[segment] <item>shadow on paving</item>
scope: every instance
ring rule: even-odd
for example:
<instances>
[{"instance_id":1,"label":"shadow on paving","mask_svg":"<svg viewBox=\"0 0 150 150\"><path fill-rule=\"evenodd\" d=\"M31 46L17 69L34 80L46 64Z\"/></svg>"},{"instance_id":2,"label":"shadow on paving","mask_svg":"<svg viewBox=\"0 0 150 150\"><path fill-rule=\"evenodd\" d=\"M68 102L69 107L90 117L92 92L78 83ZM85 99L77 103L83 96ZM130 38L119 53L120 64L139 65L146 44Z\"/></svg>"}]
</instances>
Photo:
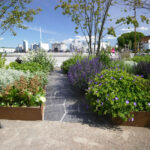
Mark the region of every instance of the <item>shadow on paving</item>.
<instances>
[{"instance_id":1,"label":"shadow on paving","mask_svg":"<svg viewBox=\"0 0 150 150\"><path fill-rule=\"evenodd\" d=\"M79 91L72 87L68 80L67 75L63 74L60 69L56 70L50 74L48 78L49 80L48 84L46 88L46 96L47 100L45 106L44 116L44 120L56 121L65 122L79 123L86 124L93 127L100 127L106 129L111 129L116 130L120 129L119 127L115 127L110 124L108 118L107 118L103 116L99 116L96 114L90 111L87 104L83 93L80 93Z\"/></svg>"}]
</instances>

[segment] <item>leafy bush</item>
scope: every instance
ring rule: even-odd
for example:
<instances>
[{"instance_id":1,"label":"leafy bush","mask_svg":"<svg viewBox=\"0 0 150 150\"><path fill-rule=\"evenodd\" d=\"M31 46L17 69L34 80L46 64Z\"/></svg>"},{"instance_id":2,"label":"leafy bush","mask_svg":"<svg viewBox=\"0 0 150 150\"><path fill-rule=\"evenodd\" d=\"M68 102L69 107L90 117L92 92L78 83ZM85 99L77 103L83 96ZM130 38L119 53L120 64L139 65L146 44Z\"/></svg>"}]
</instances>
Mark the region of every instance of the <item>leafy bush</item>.
<instances>
[{"instance_id":1,"label":"leafy bush","mask_svg":"<svg viewBox=\"0 0 150 150\"><path fill-rule=\"evenodd\" d=\"M0 69L0 90L1 92L2 88L4 88L8 85L14 83L14 81L21 79L20 78L20 76L25 76L23 77L30 78L31 77L31 73L28 72L24 73L23 71L19 71L11 69L6 69L8 70L4 69Z\"/></svg>"},{"instance_id":2,"label":"leafy bush","mask_svg":"<svg viewBox=\"0 0 150 150\"><path fill-rule=\"evenodd\" d=\"M79 88L79 89L83 90L87 89L89 80L94 77L97 73L100 73L103 67L102 63L100 62L99 58L94 58L91 60L90 60L87 58L86 58L81 61L82 62L77 61L77 63L75 65L71 66L68 73L68 77L71 82L72 85Z\"/></svg>"},{"instance_id":3,"label":"leafy bush","mask_svg":"<svg viewBox=\"0 0 150 150\"><path fill-rule=\"evenodd\" d=\"M8 87L4 88L0 94L0 106L34 106L41 105L42 102L45 102L45 98L44 96L45 94L40 81L38 77L36 76L28 80L22 76L21 75L20 80L16 81L12 84L6 86Z\"/></svg>"},{"instance_id":4,"label":"leafy bush","mask_svg":"<svg viewBox=\"0 0 150 150\"><path fill-rule=\"evenodd\" d=\"M111 62L111 60L109 54L111 54L106 51L104 50L100 52L99 56L102 63L106 66L110 66Z\"/></svg>"},{"instance_id":5,"label":"leafy bush","mask_svg":"<svg viewBox=\"0 0 150 150\"><path fill-rule=\"evenodd\" d=\"M137 76L131 75L126 72L121 70L116 69L114 70L104 70L99 74L91 81L89 83L89 87L86 96L89 102L89 103L94 111L101 115L102 114L106 115L107 114L112 116L113 117L119 117L123 119L123 120L127 120L129 118L133 120L133 115L131 115L131 112L144 111L150 111L150 89L147 85L147 80Z\"/></svg>"},{"instance_id":6,"label":"leafy bush","mask_svg":"<svg viewBox=\"0 0 150 150\"><path fill-rule=\"evenodd\" d=\"M133 69L135 65L136 67L136 64L134 62L130 61L117 60L113 60L115 61L112 61L110 65L111 67L109 68L114 68L115 69L116 68L124 70L129 73L132 74L134 74L134 69Z\"/></svg>"},{"instance_id":7,"label":"leafy bush","mask_svg":"<svg viewBox=\"0 0 150 150\"><path fill-rule=\"evenodd\" d=\"M135 74L139 75L143 75L144 78L146 78L150 77L150 61L149 63L145 62L140 62L136 65L138 66L135 66L133 70L134 70Z\"/></svg>"},{"instance_id":8,"label":"leafy bush","mask_svg":"<svg viewBox=\"0 0 150 150\"><path fill-rule=\"evenodd\" d=\"M8 85L9 85L20 79L21 76L23 76L27 79L33 78L35 75L38 76L41 82L43 87L46 85L47 81L47 74L46 74L42 72L36 72L32 73L28 72L24 73L26 72L10 69L5 70L7 69L0 69L0 91Z\"/></svg>"},{"instance_id":9,"label":"leafy bush","mask_svg":"<svg viewBox=\"0 0 150 150\"><path fill-rule=\"evenodd\" d=\"M143 56L135 56L131 59L134 61L138 63L141 62L150 62L150 55L147 55Z\"/></svg>"},{"instance_id":10,"label":"leafy bush","mask_svg":"<svg viewBox=\"0 0 150 150\"><path fill-rule=\"evenodd\" d=\"M27 58L24 59L25 63L26 61L33 62L40 64L42 66L42 70L44 70L46 72L52 71L54 68L54 59L52 59L52 57L48 55L48 53L43 50L38 50L38 51L30 53L28 57L27 55Z\"/></svg>"},{"instance_id":11,"label":"leafy bush","mask_svg":"<svg viewBox=\"0 0 150 150\"><path fill-rule=\"evenodd\" d=\"M61 64L61 68L63 72L63 73L67 74L69 70L69 68L73 65L77 63L77 61L81 62L79 61L83 60L84 57L81 55L76 55L71 58L63 62L62 66Z\"/></svg>"},{"instance_id":12,"label":"leafy bush","mask_svg":"<svg viewBox=\"0 0 150 150\"><path fill-rule=\"evenodd\" d=\"M34 72L40 71L44 71L42 65L38 64L40 63L32 62L26 62L21 64L16 62L12 62L9 64L9 68L17 70L21 70L25 72L29 71L33 73Z\"/></svg>"},{"instance_id":13,"label":"leafy bush","mask_svg":"<svg viewBox=\"0 0 150 150\"><path fill-rule=\"evenodd\" d=\"M5 56L3 57L1 53L0 55L0 68L4 67L6 59L5 60Z\"/></svg>"}]
</instances>

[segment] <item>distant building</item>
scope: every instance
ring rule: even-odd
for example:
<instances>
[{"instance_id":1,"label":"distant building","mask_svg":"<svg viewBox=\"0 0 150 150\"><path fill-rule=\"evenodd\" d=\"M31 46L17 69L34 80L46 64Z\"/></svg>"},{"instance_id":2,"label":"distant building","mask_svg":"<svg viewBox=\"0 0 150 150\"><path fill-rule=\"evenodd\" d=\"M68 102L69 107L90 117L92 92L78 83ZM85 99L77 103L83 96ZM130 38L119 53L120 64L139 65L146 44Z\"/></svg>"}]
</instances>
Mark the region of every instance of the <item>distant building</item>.
<instances>
[{"instance_id":1,"label":"distant building","mask_svg":"<svg viewBox=\"0 0 150 150\"><path fill-rule=\"evenodd\" d=\"M13 53L17 50L15 48L7 47L1 47L0 49L0 53Z\"/></svg>"},{"instance_id":2,"label":"distant building","mask_svg":"<svg viewBox=\"0 0 150 150\"><path fill-rule=\"evenodd\" d=\"M24 40L23 43L23 48L24 52L28 52L29 48L28 47L28 41Z\"/></svg>"},{"instance_id":3,"label":"distant building","mask_svg":"<svg viewBox=\"0 0 150 150\"><path fill-rule=\"evenodd\" d=\"M35 50L35 51L39 49L39 44L34 43L32 44L31 45L31 50Z\"/></svg>"},{"instance_id":4,"label":"distant building","mask_svg":"<svg viewBox=\"0 0 150 150\"><path fill-rule=\"evenodd\" d=\"M16 52L23 52L23 47L20 43L16 48Z\"/></svg>"},{"instance_id":5,"label":"distant building","mask_svg":"<svg viewBox=\"0 0 150 150\"><path fill-rule=\"evenodd\" d=\"M150 49L150 36L144 36L146 37L142 37L141 40L142 46L144 50L146 50Z\"/></svg>"},{"instance_id":6,"label":"distant building","mask_svg":"<svg viewBox=\"0 0 150 150\"><path fill-rule=\"evenodd\" d=\"M70 50L73 51L77 51L75 50L83 52L88 52L88 44L84 41L80 41L79 39L75 39L75 41L74 39L70 45ZM101 46L100 49L108 49L106 48L111 45L110 44L109 42L101 42ZM94 43L92 43L92 49L94 49ZM97 48L98 45L96 43L95 47Z\"/></svg>"},{"instance_id":7,"label":"distant building","mask_svg":"<svg viewBox=\"0 0 150 150\"><path fill-rule=\"evenodd\" d=\"M52 51L59 52L60 51L64 51L62 52L67 51L67 47L65 43L53 43L52 46Z\"/></svg>"},{"instance_id":8,"label":"distant building","mask_svg":"<svg viewBox=\"0 0 150 150\"><path fill-rule=\"evenodd\" d=\"M146 43L148 43L149 39L150 41L150 36L145 36L141 38L141 42Z\"/></svg>"},{"instance_id":9,"label":"distant building","mask_svg":"<svg viewBox=\"0 0 150 150\"><path fill-rule=\"evenodd\" d=\"M76 39L75 40L74 39L70 45L70 51L78 51L87 52L88 48L87 44L85 43L87 42L78 41L80 40Z\"/></svg>"},{"instance_id":10,"label":"distant building","mask_svg":"<svg viewBox=\"0 0 150 150\"><path fill-rule=\"evenodd\" d=\"M50 47L49 49L49 44L48 43L44 43L40 42L39 44L39 48L45 50L45 51L49 51Z\"/></svg>"},{"instance_id":11,"label":"distant building","mask_svg":"<svg viewBox=\"0 0 150 150\"><path fill-rule=\"evenodd\" d=\"M23 47L20 43L16 48L16 52L23 52Z\"/></svg>"}]
</instances>

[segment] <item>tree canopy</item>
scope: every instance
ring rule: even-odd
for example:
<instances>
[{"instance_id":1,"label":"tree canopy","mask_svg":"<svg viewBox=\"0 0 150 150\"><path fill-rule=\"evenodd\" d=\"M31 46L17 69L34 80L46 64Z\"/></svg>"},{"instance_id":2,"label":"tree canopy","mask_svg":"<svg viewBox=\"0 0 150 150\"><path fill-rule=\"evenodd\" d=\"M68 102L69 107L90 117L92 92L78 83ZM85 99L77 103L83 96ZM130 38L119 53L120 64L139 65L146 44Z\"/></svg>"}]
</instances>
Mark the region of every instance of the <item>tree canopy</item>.
<instances>
[{"instance_id":1,"label":"tree canopy","mask_svg":"<svg viewBox=\"0 0 150 150\"><path fill-rule=\"evenodd\" d=\"M24 29L28 28L23 24L24 20L26 22L32 22L34 18L34 15L38 14L41 10L40 8L34 9L27 7L32 1L33 0L0 0L0 29L1 34L9 30L13 35L16 35L15 28L20 28Z\"/></svg>"},{"instance_id":2,"label":"tree canopy","mask_svg":"<svg viewBox=\"0 0 150 150\"><path fill-rule=\"evenodd\" d=\"M85 38L88 45L89 53L90 54L98 54L100 50L101 40L103 33L107 17L109 16L108 12L113 0L59 0L59 4L55 7L57 8L55 9L60 8L64 11L61 13L64 15L69 15L74 23L76 24L75 32L78 33L78 29L80 29L84 35ZM108 33L114 35L114 33L111 27L108 28Z\"/></svg>"},{"instance_id":3,"label":"tree canopy","mask_svg":"<svg viewBox=\"0 0 150 150\"><path fill-rule=\"evenodd\" d=\"M124 48L126 43L126 45L129 45L130 49L132 49L133 51L134 47L135 37L133 36L135 36L134 32L129 32L131 33L125 33L121 35L121 36L117 38L119 48ZM144 35L144 34L140 32L136 32L136 41L137 43L141 41L140 40Z\"/></svg>"}]
</instances>

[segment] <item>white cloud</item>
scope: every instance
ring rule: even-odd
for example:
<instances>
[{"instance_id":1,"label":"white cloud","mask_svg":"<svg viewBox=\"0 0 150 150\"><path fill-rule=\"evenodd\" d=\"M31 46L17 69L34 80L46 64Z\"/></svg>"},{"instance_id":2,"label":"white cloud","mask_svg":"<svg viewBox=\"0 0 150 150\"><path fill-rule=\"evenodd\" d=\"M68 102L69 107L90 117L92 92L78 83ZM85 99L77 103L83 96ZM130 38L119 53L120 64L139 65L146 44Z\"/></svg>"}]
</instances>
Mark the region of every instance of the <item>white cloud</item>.
<instances>
[{"instance_id":1,"label":"white cloud","mask_svg":"<svg viewBox=\"0 0 150 150\"><path fill-rule=\"evenodd\" d=\"M130 32L134 30L134 28L122 28L121 31L128 32Z\"/></svg>"},{"instance_id":2,"label":"white cloud","mask_svg":"<svg viewBox=\"0 0 150 150\"><path fill-rule=\"evenodd\" d=\"M0 40L3 40L5 38L1 37L0 36Z\"/></svg>"},{"instance_id":3,"label":"white cloud","mask_svg":"<svg viewBox=\"0 0 150 150\"><path fill-rule=\"evenodd\" d=\"M41 28L42 33L50 34L55 35L56 33L56 32L44 29ZM28 26L28 29L35 31L40 32L40 27L34 27Z\"/></svg>"},{"instance_id":4,"label":"white cloud","mask_svg":"<svg viewBox=\"0 0 150 150\"><path fill-rule=\"evenodd\" d=\"M147 27L141 26L143 27L139 27L138 30L144 31L148 31L150 29Z\"/></svg>"},{"instance_id":5,"label":"white cloud","mask_svg":"<svg viewBox=\"0 0 150 150\"><path fill-rule=\"evenodd\" d=\"M114 40L118 37L116 37L109 35L103 38L106 40Z\"/></svg>"},{"instance_id":6,"label":"white cloud","mask_svg":"<svg viewBox=\"0 0 150 150\"><path fill-rule=\"evenodd\" d=\"M140 26L142 27L138 27L137 30L140 31L148 31L150 29L148 27ZM123 29L119 29L124 32L129 32L134 31L134 28L121 28Z\"/></svg>"},{"instance_id":7,"label":"white cloud","mask_svg":"<svg viewBox=\"0 0 150 150\"><path fill-rule=\"evenodd\" d=\"M63 40L62 42L68 45L71 44L74 39L72 38L68 38L70 39Z\"/></svg>"}]
</instances>

